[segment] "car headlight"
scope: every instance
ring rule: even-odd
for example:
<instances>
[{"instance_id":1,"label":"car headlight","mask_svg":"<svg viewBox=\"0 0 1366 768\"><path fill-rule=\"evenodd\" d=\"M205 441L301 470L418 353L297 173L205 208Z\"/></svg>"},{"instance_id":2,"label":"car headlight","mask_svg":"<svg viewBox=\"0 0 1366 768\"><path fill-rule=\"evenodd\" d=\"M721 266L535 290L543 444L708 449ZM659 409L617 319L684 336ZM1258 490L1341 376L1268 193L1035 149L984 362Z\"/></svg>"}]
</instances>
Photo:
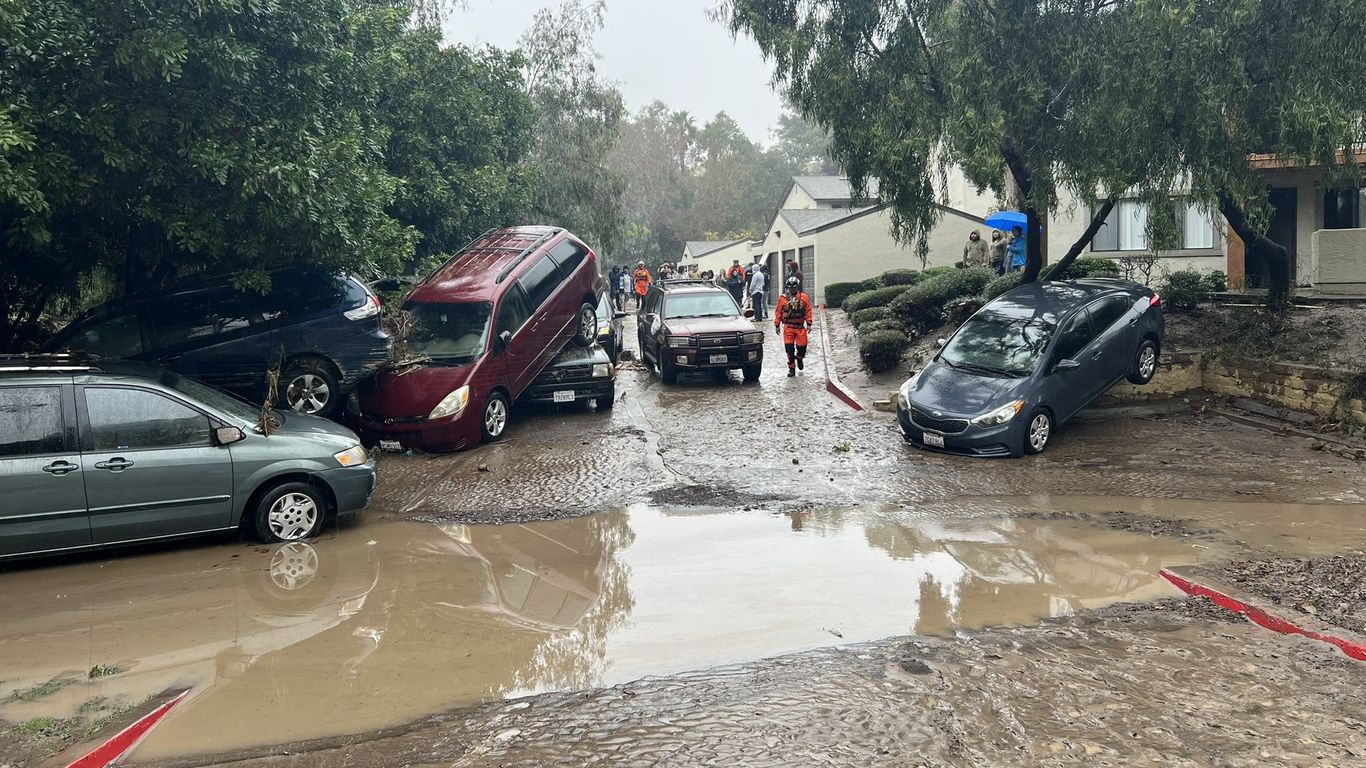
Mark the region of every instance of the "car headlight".
<instances>
[{"instance_id":1,"label":"car headlight","mask_svg":"<svg viewBox=\"0 0 1366 768\"><path fill-rule=\"evenodd\" d=\"M356 445L346 450L334 454L333 457L342 467L347 467L358 466L368 461L368 455L364 447L360 445Z\"/></svg>"},{"instance_id":2,"label":"car headlight","mask_svg":"<svg viewBox=\"0 0 1366 768\"><path fill-rule=\"evenodd\" d=\"M606 336L610 335L612 330L610 325L603 325L599 330L599 336Z\"/></svg>"},{"instance_id":3,"label":"car headlight","mask_svg":"<svg viewBox=\"0 0 1366 768\"><path fill-rule=\"evenodd\" d=\"M611 376L611 367L607 364L594 364L592 371L592 378L603 378Z\"/></svg>"},{"instance_id":4,"label":"car headlight","mask_svg":"<svg viewBox=\"0 0 1366 768\"><path fill-rule=\"evenodd\" d=\"M1007 423L1017 416L1024 406L1024 400L1018 400L987 414L972 419L972 424L984 427L996 426Z\"/></svg>"},{"instance_id":5,"label":"car headlight","mask_svg":"<svg viewBox=\"0 0 1366 768\"><path fill-rule=\"evenodd\" d=\"M465 385L447 395L429 414L429 419L440 419L461 413L468 404L470 390L469 386Z\"/></svg>"},{"instance_id":6,"label":"car headlight","mask_svg":"<svg viewBox=\"0 0 1366 768\"><path fill-rule=\"evenodd\" d=\"M692 338L685 336L669 336L667 339L667 345L671 348L684 348L692 346Z\"/></svg>"},{"instance_id":7,"label":"car headlight","mask_svg":"<svg viewBox=\"0 0 1366 768\"><path fill-rule=\"evenodd\" d=\"M918 372L905 381L898 392L898 404L904 409L909 410L910 406L910 396L911 390L918 377Z\"/></svg>"},{"instance_id":8,"label":"car headlight","mask_svg":"<svg viewBox=\"0 0 1366 768\"><path fill-rule=\"evenodd\" d=\"M749 332L741 334L741 342L745 344L763 343L764 339L764 334L761 330L754 332Z\"/></svg>"}]
</instances>

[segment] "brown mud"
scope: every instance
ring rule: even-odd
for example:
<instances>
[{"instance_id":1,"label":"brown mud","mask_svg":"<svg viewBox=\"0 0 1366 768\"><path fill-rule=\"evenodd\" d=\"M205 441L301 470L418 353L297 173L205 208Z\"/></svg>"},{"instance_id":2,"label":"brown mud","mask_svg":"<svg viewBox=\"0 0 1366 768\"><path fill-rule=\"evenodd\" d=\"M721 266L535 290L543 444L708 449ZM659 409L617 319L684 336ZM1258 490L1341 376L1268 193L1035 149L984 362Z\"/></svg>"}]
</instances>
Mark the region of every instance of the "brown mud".
<instances>
[{"instance_id":1,"label":"brown mud","mask_svg":"<svg viewBox=\"0 0 1366 768\"><path fill-rule=\"evenodd\" d=\"M1201 570L1222 581L1265 598L1296 613L1307 615L1366 636L1366 553L1358 551L1351 554L1316 558L1283 558L1264 560L1227 562L1205 567Z\"/></svg>"}]
</instances>

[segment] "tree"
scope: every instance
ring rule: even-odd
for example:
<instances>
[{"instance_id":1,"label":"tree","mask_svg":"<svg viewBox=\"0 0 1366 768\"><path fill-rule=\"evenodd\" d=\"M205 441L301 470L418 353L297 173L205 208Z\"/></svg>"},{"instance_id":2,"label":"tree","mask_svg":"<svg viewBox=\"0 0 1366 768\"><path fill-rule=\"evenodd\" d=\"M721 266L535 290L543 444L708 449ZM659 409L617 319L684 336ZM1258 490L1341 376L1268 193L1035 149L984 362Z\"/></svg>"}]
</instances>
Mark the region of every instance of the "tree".
<instances>
[{"instance_id":1,"label":"tree","mask_svg":"<svg viewBox=\"0 0 1366 768\"><path fill-rule=\"evenodd\" d=\"M597 76L592 38L602 27L606 0L566 0L556 9L539 10L520 43L526 58L526 90L537 110L536 141L531 162L537 173L533 203L534 215L543 222L568 227L608 254L616 248L624 220L621 203L626 184L612 169L607 159L620 134L625 108L620 91Z\"/></svg>"},{"instance_id":2,"label":"tree","mask_svg":"<svg viewBox=\"0 0 1366 768\"><path fill-rule=\"evenodd\" d=\"M806 121L799 113L785 110L779 119L779 125L775 132L775 142L770 149L784 165L792 169L796 175L834 175L841 171L830 155L830 137L827 131Z\"/></svg>"}]
</instances>

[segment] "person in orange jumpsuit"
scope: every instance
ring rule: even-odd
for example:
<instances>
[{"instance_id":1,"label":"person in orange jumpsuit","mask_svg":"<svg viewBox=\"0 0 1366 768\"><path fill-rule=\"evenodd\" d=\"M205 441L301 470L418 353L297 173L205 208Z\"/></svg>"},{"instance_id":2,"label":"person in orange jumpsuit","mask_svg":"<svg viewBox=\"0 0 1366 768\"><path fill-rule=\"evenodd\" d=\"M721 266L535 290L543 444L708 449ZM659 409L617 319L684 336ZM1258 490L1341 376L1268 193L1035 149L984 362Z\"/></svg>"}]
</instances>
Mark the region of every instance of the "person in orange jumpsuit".
<instances>
[{"instance_id":1,"label":"person in orange jumpsuit","mask_svg":"<svg viewBox=\"0 0 1366 768\"><path fill-rule=\"evenodd\" d=\"M649 287L653 283L652 275L646 267L644 262L640 261L633 273L634 288L637 304L637 312L641 309L645 295Z\"/></svg>"},{"instance_id":2,"label":"person in orange jumpsuit","mask_svg":"<svg viewBox=\"0 0 1366 768\"><path fill-rule=\"evenodd\" d=\"M795 376L798 369L804 369L804 360L808 346L809 334L813 319L813 308L810 298L801 289L800 280L793 277L787 280L786 293L779 298L774 315L775 333L781 328L788 359L789 377Z\"/></svg>"}]
</instances>

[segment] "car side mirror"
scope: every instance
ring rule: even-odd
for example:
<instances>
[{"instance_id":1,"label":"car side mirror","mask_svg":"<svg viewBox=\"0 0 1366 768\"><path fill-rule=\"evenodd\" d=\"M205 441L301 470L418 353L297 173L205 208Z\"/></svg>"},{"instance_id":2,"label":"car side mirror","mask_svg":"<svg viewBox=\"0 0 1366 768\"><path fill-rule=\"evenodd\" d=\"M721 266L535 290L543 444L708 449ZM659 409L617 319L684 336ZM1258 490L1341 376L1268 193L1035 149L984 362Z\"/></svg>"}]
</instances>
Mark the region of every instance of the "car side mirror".
<instances>
[{"instance_id":1,"label":"car side mirror","mask_svg":"<svg viewBox=\"0 0 1366 768\"><path fill-rule=\"evenodd\" d=\"M940 349L946 346L948 340L944 338L940 338L935 342Z\"/></svg>"},{"instance_id":2,"label":"car side mirror","mask_svg":"<svg viewBox=\"0 0 1366 768\"><path fill-rule=\"evenodd\" d=\"M620 311L614 312L614 319L622 319L626 317L628 313Z\"/></svg>"},{"instance_id":3,"label":"car side mirror","mask_svg":"<svg viewBox=\"0 0 1366 768\"><path fill-rule=\"evenodd\" d=\"M1054 367L1054 371L1068 371L1080 368L1080 363L1074 359L1062 359L1057 362Z\"/></svg>"},{"instance_id":4,"label":"car side mirror","mask_svg":"<svg viewBox=\"0 0 1366 768\"><path fill-rule=\"evenodd\" d=\"M497 338L499 343L499 350L505 350L510 344L512 337L511 331L505 330L498 334Z\"/></svg>"},{"instance_id":5,"label":"car side mirror","mask_svg":"<svg viewBox=\"0 0 1366 768\"><path fill-rule=\"evenodd\" d=\"M215 429L213 434L215 444L219 446L225 446L240 442L246 439L246 435L240 428L233 426L226 426Z\"/></svg>"}]
</instances>

